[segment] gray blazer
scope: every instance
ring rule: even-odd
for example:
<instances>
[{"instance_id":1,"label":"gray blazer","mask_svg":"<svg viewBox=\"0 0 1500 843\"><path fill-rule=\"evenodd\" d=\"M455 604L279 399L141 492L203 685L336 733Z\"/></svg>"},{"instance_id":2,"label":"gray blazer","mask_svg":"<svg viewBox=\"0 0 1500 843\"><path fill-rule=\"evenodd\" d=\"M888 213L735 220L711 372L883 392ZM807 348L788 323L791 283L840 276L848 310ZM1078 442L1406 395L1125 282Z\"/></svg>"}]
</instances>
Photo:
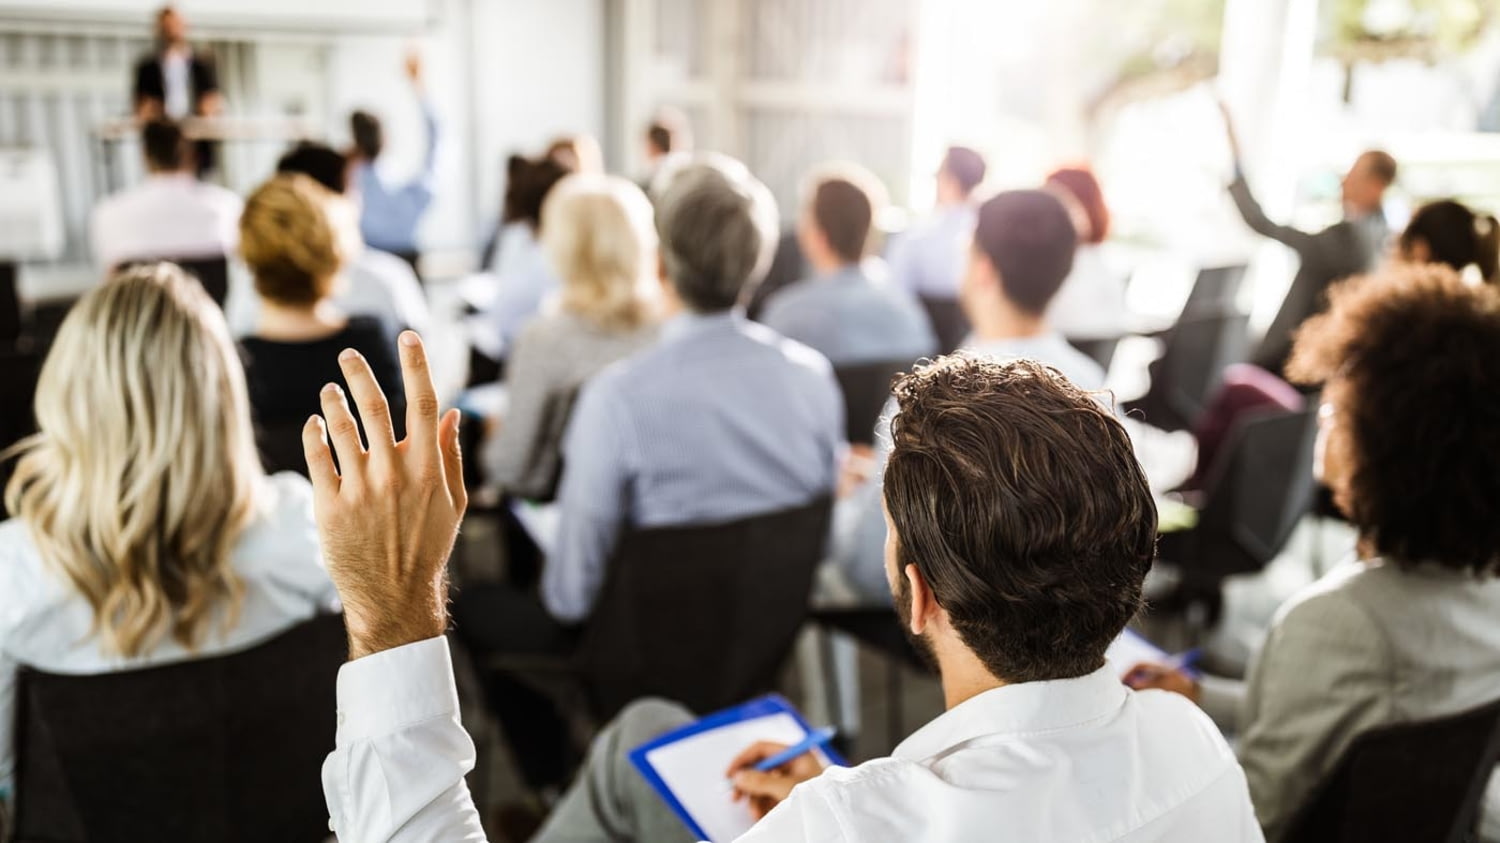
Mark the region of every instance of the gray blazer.
<instances>
[{"instance_id":1,"label":"gray blazer","mask_svg":"<svg viewBox=\"0 0 1500 843\"><path fill-rule=\"evenodd\" d=\"M508 403L498 436L487 450L485 461L491 480L518 497L536 497L547 492L554 483L561 437L548 434L548 411L558 398L576 391L588 379L613 362L620 360L651 344L658 330L652 325L624 331L607 331L576 315L560 312L536 317L521 331L508 359L506 380Z\"/></svg>"},{"instance_id":2,"label":"gray blazer","mask_svg":"<svg viewBox=\"0 0 1500 843\"><path fill-rule=\"evenodd\" d=\"M1299 268L1278 312L1254 355L1254 364L1280 376L1290 354L1292 336L1303 321L1324 309L1326 289L1335 281L1370 270L1379 258L1387 233L1384 217L1379 214L1362 221L1345 220L1314 233L1270 221L1254 198L1245 179L1241 175L1229 187L1230 194L1246 224L1256 232L1281 242L1295 251L1299 259Z\"/></svg>"},{"instance_id":3,"label":"gray blazer","mask_svg":"<svg viewBox=\"0 0 1500 843\"><path fill-rule=\"evenodd\" d=\"M1431 566L1408 571L1378 560L1343 564L1287 602L1278 612L1264 646L1252 664L1238 709L1239 753L1258 818L1272 843L1280 838L1307 794L1327 775L1357 734L1382 726L1455 714L1500 699L1500 579L1478 580L1467 574ZM1226 701L1205 685L1204 707L1210 710Z\"/></svg>"}]
</instances>

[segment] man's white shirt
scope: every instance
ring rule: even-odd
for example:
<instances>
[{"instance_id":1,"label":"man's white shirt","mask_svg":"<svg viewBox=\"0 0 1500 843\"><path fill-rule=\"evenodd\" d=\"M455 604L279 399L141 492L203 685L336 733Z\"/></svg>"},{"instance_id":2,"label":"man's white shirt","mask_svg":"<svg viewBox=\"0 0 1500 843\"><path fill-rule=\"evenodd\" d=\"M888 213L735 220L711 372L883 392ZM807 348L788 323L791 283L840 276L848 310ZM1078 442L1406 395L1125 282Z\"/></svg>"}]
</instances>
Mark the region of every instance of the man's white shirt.
<instances>
[{"instance_id":1,"label":"man's white shirt","mask_svg":"<svg viewBox=\"0 0 1500 843\"><path fill-rule=\"evenodd\" d=\"M96 265L105 271L130 260L209 258L234 255L238 242L238 228L243 202L235 193L218 186L201 182L189 173L150 174L140 185L102 199L92 212L90 228L91 245Z\"/></svg>"},{"instance_id":2,"label":"man's white shirt","mask_svg":"<svg viewBox=\"0 0 1500 843\"><path fill-rule=\"evenodd\" d=\"M979 695L949 710L903 742L892 756L847 769L832 769L795 789L790 797L742 838L743 843L808 840L828 841L917 840L935 843L977 841L1161 841L1177 843L1261 841L1243 773L1214 724L1187 699L1161 691L1131 692L1106 668L1081 678L1005 686ZM338 679L338 738L322 772L334 830L342 840L364 843L485 840L463 777L474 763L474 746L462 727L446 639L432 638L345 664Z\"/></svg>"}]
</instances>

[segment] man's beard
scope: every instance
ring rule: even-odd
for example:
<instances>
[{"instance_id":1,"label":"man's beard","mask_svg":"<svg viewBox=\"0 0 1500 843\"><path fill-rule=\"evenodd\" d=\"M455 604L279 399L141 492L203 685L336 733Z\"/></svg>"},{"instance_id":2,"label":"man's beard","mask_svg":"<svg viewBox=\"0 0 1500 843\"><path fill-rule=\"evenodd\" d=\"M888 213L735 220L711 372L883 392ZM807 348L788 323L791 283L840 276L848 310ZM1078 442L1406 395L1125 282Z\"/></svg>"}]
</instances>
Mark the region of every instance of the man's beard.
<instances>
[{"instance_id":1,"label":"man's beard","mask_svg":"<svg viewBox=\"0 0 1500 843\"><path fill-rule=\"evenodd\" d=\"M924 663L935 673L940 674L940 666L930 640L926 634L914 634L911 630L911 604L910 581L903 575L898 575L898 583L894 597L895 608L902 632L912 647L919 655Z\"/></svg>"}]
</instances>

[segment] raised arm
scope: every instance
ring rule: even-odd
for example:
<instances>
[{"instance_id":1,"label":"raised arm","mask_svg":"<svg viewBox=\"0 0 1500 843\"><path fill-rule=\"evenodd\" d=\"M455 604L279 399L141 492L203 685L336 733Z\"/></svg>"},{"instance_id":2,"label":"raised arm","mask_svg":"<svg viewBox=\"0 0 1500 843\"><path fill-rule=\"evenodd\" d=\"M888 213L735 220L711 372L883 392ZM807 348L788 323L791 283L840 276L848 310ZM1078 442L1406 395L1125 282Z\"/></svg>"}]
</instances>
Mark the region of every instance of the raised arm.
<instances>
[{"instance_id":1,"label":"raised arm","mask_svg":"<svg viewBox=\"0 0 1500 843\"><path fill-rule=\"evenodd\" d=\"M331 383L321 393L323 415L310 418L304 430L304 447L314 491L314 507L327 568L344 604L352 660L339 671L337 745L323 766L323 782L333 827L341 840L362 843L400 843L436 840L478 843L485 837L463 777L474 764L474 746L459 722L455 685L444 634L447 624L447 564L466 505L458 441L458 412L452 409L441 418L425 352L416 334L407 331L398 340L406 397L407 437L396 443L388 402L365 359L351 348L339 358L370 444L362 448L356 423L343 390Z\"/></svg>"},{"instance_id":2,"label":"raised arm","mask_svg":"<svg viewBox=\"0 0 1500 843\"><path fill-rule=\"evenodd\" d=\"M1234 123L1226 104L1220 101L1219 107L1224 120L1226 135L1233 159L1234 179L1228 190L1241 217L1251 229L1262 235L1276 240L1301 253L1316 248L1315 235L1293 227L1276 223L1268 218L1252 193L1244 175L1241 149Z\"/></svg>"}]
</instances>

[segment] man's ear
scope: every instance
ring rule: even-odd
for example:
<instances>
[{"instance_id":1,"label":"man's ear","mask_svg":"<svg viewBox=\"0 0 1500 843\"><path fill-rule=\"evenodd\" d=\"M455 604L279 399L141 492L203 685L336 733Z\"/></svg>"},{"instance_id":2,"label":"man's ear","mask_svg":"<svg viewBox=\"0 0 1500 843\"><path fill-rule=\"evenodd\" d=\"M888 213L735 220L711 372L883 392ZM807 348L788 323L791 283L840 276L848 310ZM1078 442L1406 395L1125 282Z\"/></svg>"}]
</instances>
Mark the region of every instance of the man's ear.
<instances>
[{"instance_id":1,"label":"man's ear","mask_svg":"<svg viewBox=\"0 0 1500 843\"><path fill-rule=\"evenodd\" d=\"M910 610L910 631L915 635L921 635L935 618L939 607L929 586L916 566L908 563L902 571L907 580L909 597L911 601Z\"/></svg>"}]
</instances>

